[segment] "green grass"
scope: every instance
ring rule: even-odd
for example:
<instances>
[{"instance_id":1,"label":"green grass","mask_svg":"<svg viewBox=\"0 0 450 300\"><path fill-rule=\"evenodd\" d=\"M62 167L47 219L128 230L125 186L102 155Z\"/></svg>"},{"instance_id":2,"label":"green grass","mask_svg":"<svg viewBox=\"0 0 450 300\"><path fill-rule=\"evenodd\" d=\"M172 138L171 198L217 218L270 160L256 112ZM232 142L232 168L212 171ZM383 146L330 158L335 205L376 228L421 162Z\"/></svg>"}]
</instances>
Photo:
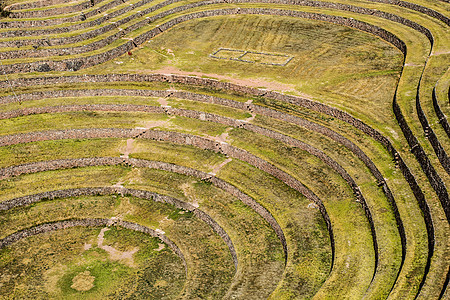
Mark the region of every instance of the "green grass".
<instances>
[{"instance_id":1,"label":"green grass","mask_svg":"<svg viewBox=\"0 0 450 300\"><path fill-rule=\"evenodd\" d=\"M20 144L4 147L0 147L0 157L3 157L0 167L4 167L32 162L41 161L70 158L75 158L102 156L119 156L120 150L126 148L126 142L119 139L92 139L90 140L68 140L46 141L34 143Z\"/></svg>"},{"instance_id":2,"label":"green grass","mask_svg":"<svg viewBox=\"0 0 450 300\"><path fill-rule=\"evenodd\" d=\"M146 250L140 250L136 255L137 266L133 268L126 265L122 262L111 260L106 252L95 245L95 241L100 229L78 227L31 237L17 242L6 248L1 250L0 268L5 276L12 279L3 282L1 289L3 297L13 298L32 297L36 299L44 299L50 297L56 299L95 299L99 297L116 297L126 290L128 295L153 297L157 297L165 294L168 300L174 298L182 290L185 279L184 268L180 259L168 248L158 252L151 249L157 249L159 239L153 238L143 234L121 229L110 229L111 234L106 235L105 244L113 242L122 246L125 241L140 248L146 247ZM89 271L94 278L94 287L87 291L78 291L72 288L73 278L80 273ZM84 251L83 246L88 243L94 243L93 248ZM159 286L157 282L164 282L171 287ZM117 235L124 237L123 241L115 239ZM24 276L17 276L20 272Z\"/></svg>"},{"instance_id":3,"label":"green grass","mask_svg":"<svg viewBox=\"0 0 450 300\"><path fill-rule=\"evenodd\" d=\"M180 247L186 258L189 271L187 281L187 288L182 292L188 295L219 295L225 291L234 269L228 249L220 237L213 233L211 228L202 221L192 217L192 214L176 212L172 206L151 201L132 198L133 197L102 196L104 197L85 197L47 201L36 204L31 207L18 208L2 216L4 227L14 223L16 229L21 227L18 223L26 223L22 226L46 220L53 220L82 217L108 217L117 216L149 226L154 229L160 228ZM126 243L136 237L127 238L114 237L111 244L121 251L130 250L137 243ZM136 270L132 273L139 277L143 275L149 277L144 283L150 284L152 272L164 276L163 261L155 267L155 271L147 267L145 272ZM146 249L136 259L146 267L146 259L151 253L152 246L143 245L138 248ZM126 284L143 285L135 280L125 280ZM148 293L147 289L142 290L137 285L134 292ZM175 214L179 214L176 220L166 218ZM117 288L116 293L131 292L126 289L121 291ZM106 275L112 271L107 268L103 271ZM182 272L184 274L184 268L181 264ZM207 264L208 272L204 271ZM199 279L199 273L204 275ZM177 288L171 291L177 293ZM170 251L166 246L166 251Z\"/></svg>"},{"instance_id":4,"label":"green grass","mask_svg":"<svg viewBox=\"0 0 450 300\"><path fill-rule=\"evenodd\" d=\"M5 135L15 133L23 133L33 131L42 131L58 129L93 128L127 128L144 127L147 122L166 120L168 116L149 113L137 112L125 113L123 112L82 111L78 112L73 112L35 115L23 117L19 117L14 119L0 120L0 135ZM129 117L123 117L127 115Z\"/></svg>"},{"instance_id":5,"label":"green grass","mask_svg":"<svg viewBox=\"0 0 450 300\"><path fill-rule=\"evenodd\" d=\"M269 151L269 149L273 143L269 139L265 138L259 141L254 134L243 131L235 130L231 132L231 139L238 140L237 145L244 148L248 145L255 144L250 150L254 151L264 148L266 149L263 154L283 165L286 169L291 170L295 173L299 172L297 165L301 165L303 169L308 164L310 170L308 174L312 174L314 177L307 177L306 181L314 186L313 190L318 191L321 198L335 198L339 194L338 198L346 198L351 199L352 195L348 191L344 192L344 190L338 191L340 185L345 186L345 182L329 173L327 175L318 167L314 166L320 163L317 159L298 161L298 158L304 156L298 150L292 149L284 153L284 148L279 146L275 147ZM190 161L190 157L194 151L188 156L180 156L182 146L175 146L175 150L169 143L157 143L155 142L145 143L138 140L136 144L138 154L131 155L136 157L160 160L160 159L167 160L168 157L172 157L171 161L175 160L176 162L181 163L184 161ZM194 161L199 161L204 162L209 160L204 157L200 157ZM207 123L194 120L189 120L195 124ZM395 267L390 267L389 272L395 272ZM197 125L192 128L200 128L203 126ZM322 163L322 168L328 169ZM282 159L276 158L281 154ZM179 124L187 124L184 121ZM212 169L204 169L209 172ZM165 144L168 146L161 148ZM143 155L138 153L143 151ZM323 189L324 185L328 188ZM388 221L393 222L392 218ZM329 179L324 181L325 177ZM340 181L340 184L334 184ZM389 209L388 206L383 209ZM249 139L250 135L253 138ZM332 181L330 178L334 178Z\"/></svg>"},{"instance_id":6,"label":"green grass","mask_svg":"<svg viewBox=\"0 0 450 300\"><path fill-rule=\"evenodd\" d=\"M185 192L182 191L176 192L175 191L180 189L181 184L178 178L182 178L183 176L160 171L146 170L138 171L140 170L134 170L127 174L123 173L120 175L115 175L116 180L124 181L124 185L136 188L141 188L148 189L148 186L150 186L152 190L155 190L159 192L168 194L182 199L186 198ZM77 176L72 173L76 170L70 170L54 172L47 172L52 174L53 181L58 185L58 188L63 188L66 186L74 187L72 186L85 186L89 183L90 185L97 186L102 184L102 181L97 179L95 171L93 171L97 168L88 168L92 171L88 173L83 172L84 167L83 169L79 169L76 173L81 172L81 174L85 174L87 176ZM315 212L316 216L310 221L306 221L309 219L304 216L298 220L303 220L301 225L296 226L293 228L305 228L306 231L296 238L301 238L305 233L308 237L310 235L306 233L309 230L305 227L308 222L312 222L311 225L316 227L315 223L321 219L321 215ZM326 258L327 256L325 252L315 258L319 260L315 264L320 263L317 267L322 270L319 276L323 276L326 275L327 266L326 265L319 267L322 264L327 262ZM32 177L35 180L32 180L32 184L29 188L37 189L36 192L40 190L36 187L40 186L40 182L39 177L43 177L44 182L46 180L44 176L34 176L35 174L21 176L20 178ZM241 206L243 205L235 202L234 206L238 209L240 213L234 213L235 218L242 218L249 213L243 214L242 213L249 209ZM244 257L250 257L259 261L262 257L255 252L259 247L253 247L251 251L243 253ZM69 173L71 178L71 182L63 184L56 178L58 177L67 178L64 173ZM318 236L322 238L321 239L325 238L325 241L321 241L319 244L326 248L327 243L326 240L326 234L322 233ZM12 188L10 189L4 190L4 192L9 194L16 195L16 189ZM281 197L280 200L286 201L284 197L290 195L285 192L281 193L276 197ZM304 258L300 255L296 260L301 258L306 260L302 263L309 263L310 265L312 257ZM244 278L248 278L244 276L238 281L241 285L250 283ZM303 288L305 293L311 293L310 284L309 284ZM291 199L293 206L298 200L298 195ZM239 239L236 239L237 246L241 243L240 241L244 239L242 235ZM272 197L265 197L265 203L270 203ZM301 210L306 210L308 201L302 205ZM106 168L102 170L102 174L106 175L111 173L105 170ZM198 184L195 189L201 188L200 191L204 189L204 187L201 183L199 187ZM319 249L313 250L314 247L311 245L309 251L313 252ZM285 185L277 183L278 189L279 189ZM325 277L319 277L319 283L323 281ZM252 231L241 231L242 233L246 232L246 236ZM260 173L265 174L254 169L253 173ZM300 268L297 263L292 267L296 268ZM290 278L289 281L294 281L295 283L296 278ZM318 286L317 282L313 286L316 290ZM211 198L206 197L205 201L211 201ZM262 241L256 239L257 243L261 243ZM325 230L322 223L321 230ZM200 198L199 196L195 196L196 200ZM296 256L296 251L291 252ZM236 283L235 287L239 287L239 284ZM281 257L275 257L278 261ZM237 225L243 222L236 222ZM121 167L116 167L112 169L118 168L122 169ZM255 277L257 273L252 273ZM291 223L295 221L293 220L288 222ZM280 190L280 191L287 188L285 187ZM232 216L227 215L227 219L228 218ZM91 176L86 174L92 174L92 178ZM273 253L273 249L269 253ZM61 174L59 175L55 177L56 174ZM313 246L315 243L319 243L314 241ZM134 218L130 220L135 221ZM299 231L296 235L301 233ZM297 272L293 274L298 274L298 270ZM181 150L177 151L181 153ZM112 182L108 184L114 184ZM208 205L204 206L208 208ZM280 249L279 245L277 249ZM312 256L312 253L308 255ZM188 161L193 161L192 159ZM251 224L254 224L254 220L253 222ZM297 229L294 231L297 232ZM246 224L250 225L250 223ZM261 230L260 228L258 232ZM247 237L245 239L249 238Z\"/></svg>"},{"instance_id":7,"label":"green grass","mask_svg":"<svg viewBox=\"0 0 450 300\"><path fill-rule=\"evenodd\" d=\"M439 293L446 268L448 225L439 202L405 141L391 110L394 89L398 79L402 57L396 49L371 35L344 27L321 22L283 17L257 16L226 16L190 21L179 25L133 51L133 55L119 57L114 61L122 61L121 66L111 62L80 71L75 74L119 72L145 73L169 66L185 72L196 72L200 75L247 84L274 89L293 94L304 94L314 99L345 110L378 130L391 139L414 174L430 205L436 236L436 246L429 275L422 296L433 299ZM340 237L336 266L348 266L357 273L334 271L326 282L328 252L317 246L327 240L322 221L317 211L308 220L317 227L321 242L309 249L309 231L296 232L308 213L306 200L269 176L235 159L220 170L217 174L245 190L272 211L287 232L289 247L293 252L281 281L273 295L273 299L299 298L318 293L318 298L339 295L357 297L363 293L367 278L357 277L370 269L369 264L360 264L341 255L360 257L366 235L354 236L350 246L345 239ZM391 296L395 298L414 297L421 279L427 254L426 235L422 213L400 171L382 146L347 124L326 116L273 101L265 101L252 97L254 102L301 116L335 130L357 144L377 165L393 192L406 230L407 248L405 264ZM346 149L324 137L294 125L258 116L253 122L285 133L316 146L338 161L355 178L373 211L378 236L382 240L380 258L380 268L367 297L381 298L386 295L398 264L399 244L392 213L383 195L365 166ZM398 100L410 126L446 183L448 179L426 139L415 112L415 93L419 77L430 47L425 37L402 25L371 16L335 10L295 7L304 11L319 12L356 18L385 28L406 41L408 47L407 64L399 83ZM234 143L276 164L294 176L298 176L329 202L335 195L350 199L345 183L331 174L314 158L270 140L241 130L234 130L229 133ZM25 117L1 123L3 132L45 130L53 128L110 127L133 127L155 118L132 113L128 114L100 113L93 116L86 112ZM54 157L83 157L95 154L115 156L123 150L124 142L112 141L104 145L98 140L36 143L0 149L0 157L6 157L4 165ZM226 158L208 151L156 142L136 141L136 157L171 161L208 171ZM421 92L422 106L445 149L449 147L446 136L436 121L431 103L431 89L439 78L438 97L444 112L448 114L447 96L448 84L445 67L448 63L448 55L440 54L428 60ZM285 68L211 59L207 55L219 47L289 54L295 57ZM332 0L337 2L384 10L418 22L431 30L436 41L433 53L448 52L449 44L444 24L414 11L392 5L348 0ZM107 171L108 175L126 179L126 184L141 186L146 179L151 187L172 195L188 198L171 175L156 171L130 171L118 166L114 171ZM335 230L348 234L364 219L361 214L352 219L348 212L358 208L349 201L340 201L330 207ZM214 136L224 132L225 127L189 119L175 117L162 128L183 132ZM169 98L170 106L206 111L235 118L248 118L248 113L219 106ZM249 98L196 87L186 87L172 84L122 83L111 85L135 88L181 88L224 97L243 102ZM76 103L77 99L48 99L21 104L29 107ZM96 183L91 177L68 172L75 178L61 174L62 178L82 186ZM448 13L448 5L438 1L411 0L417 3ZM3 191L13 194L27 193L25 188L13 189L15 178L0 183ZM290 6L262 4L239 4L242 7L294 8ZM117 97L116 103L145 103L146 99ZM113 182L100 171L108 169L92 168L100 183ZM28 188L43 189L36 182L39 175L29 175ZM193 9L189 12L216 8L233 7L237 5L221 4ZM56 179L49 186L70 186L63 179ZM182 12L155 22L152 26L186 13ZM17 103L0 107L4 110L21 108ZM128 35L133 37L151 28L147 26ZM84 85L57 85L49 88L84 87ZM110 103L110 97L91 100L100 103ZM124 41L117 42L94 53L100 53ZM196 195L203 195L204 188L200 182ZM234 210L245 213L244 207L236 206ZM85 85L91 87L112 86L106 84ZM43 181L54 179L43 173ZM9 78L31 76L13 74ZM83 98L80 103L89 103L90 98ZM155 99L150 99L150 105L158 105ZM232 285L234 292L239 292L238 285ZM34 88L19 88L20 93ZM69 74L62 72L51 72L55 75ZM101 37L79 43L86 44ZM394 256L394 261L382 264ZM132 25L137 19L123 26ZM46 147L53 149L46 153Z\"/></svg>"}]
</instances>

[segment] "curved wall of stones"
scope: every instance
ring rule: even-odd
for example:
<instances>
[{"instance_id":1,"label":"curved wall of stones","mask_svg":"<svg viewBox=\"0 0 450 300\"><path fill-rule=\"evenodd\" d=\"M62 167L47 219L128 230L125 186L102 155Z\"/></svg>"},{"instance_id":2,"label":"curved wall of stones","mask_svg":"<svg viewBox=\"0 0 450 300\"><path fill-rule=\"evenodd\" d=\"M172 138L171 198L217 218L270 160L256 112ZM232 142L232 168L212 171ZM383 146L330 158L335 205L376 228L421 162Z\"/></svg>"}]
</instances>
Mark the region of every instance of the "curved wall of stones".
<instances>
[{"instance_id":1,"label":"curved wall of stones","mask_svg":"<svg viewBox=\"0 0 450 300\"><path fill-rule=\"evenodd\" d=\"M279 238L283 247L286 259L288 254L286 240L283 231L273 216L262 206L252 198L241 191L232 185L210 174L189 168L168 163L149 161L138 159L130 159L115 157L98 157L94 158L69 159L32 163L23 165L8 167L0 169L0 179L5 179L14 176L18 176L22 174L26 174L47 171L80 167L95 166L120 165L123 164L137 167L158 169L194 177L208 181L239 199L245 204L251 208L267 221L273 229ZM108 132L106 137L124 137L124 133L119 133L118 129L115 136L112 131L103 131L103 135ZM129 136L135 136L136 132L128 131ZM90 138L86 134L84 138ZM56 139L62 138L59 135ZM331 248L334 249L334 243ZM100 137L102 133L97 136Z\"/></svg>"},{"instance_id":2,"label":"curved wall of stones","mask_svg":"<svg viewBox=\"0 0 450 300\"><path fill-rule=\"evenodd\" d=\"M174 206L177 208L189 211L207 224L222 238L229 249L236 269L238 265L238 258L233 244L229 236L221 226L212 218L207 214L188 203L175 198L143 190L130 189L122 187L94 187L92 188L85 188L58 190L25 196L0 202L0 210L9 210L21 206L25 206L45 200L52 200L58 198L64 198L84 196L109 195L115 194L128 195L139 198L159 202L166 203Z\"/></svg>"},{"instance_id":3,"label":"curved wall of stones","mask_svg":"<svg viewBox=\"0 0 450 300\"><path fill-rule=\"evenodd\" d=\"M450 218L450 206L448 193L444 183L432 165L427 155L407 124L407 123L401 111L396 99L394 99L393 108L398 122L402 131L405 136L408 143L411 148L411 151L414 155L418 161L422 169L426 175L431 185L437 194L445 213L448 221Z\"/></svg>"},{"instance_id":4,"label":"curved wall of stones","mask_svg":"<svg viewBox=\"0 0 450 300\"><path fill-rule=\"evenodd\" d=\"M416 102L416 106L420 122L424 131L425 135L429 141L433 148L435 153L445 171L450 175L450 160L445 150L442 146L437 136L431 127L421 106L419 95L419 91L420 87L418 87Z\"/></svg>"},{"instance_id":5,"label":"curved wall of stones","mask_svg":"<svg viewBox=\"0 0 450 300\"><path fill-rule=\"evenodd\" d=\"M97 15L115 7L123 3L123 0L113 0L101 6L86 12L82 11L79 16L66 17L38 20L9 20L5 22L0 22L0 28L17 28L40 27L59 25L65 23L78 22ZM77 30L90 27L101 24L111 18L109 14L106 16L100 17L95 20L85 22L78 24L66 26L63 32L69 32L73 30ZM25 36L24 32L28 32L32 35L43 35L52 33L51 29L41 29L34 31L25 31L21 30L7 31L4 32L5 36L15 37L14 32L18 32L17 36ZM113 18L122 14L115 11L111 13ZM142 0L133 6L135 9L137 4L148 0ZM127 11L121 9L122 13Z\"/></svg>"},{"instance_id":6,"label":"curved wall of stones","mask_svg":"<svg viewBox=\"0 0 450 300\"><path fill-rule=\"evenodd\" d=\"M13 18L34 18L51 17L56 15L73 13L74 12L83 10L91 7L94 5L94 1L89 0L89 1L82 2L71 6L67 6L51 8L42 10L38 10L20 11L22 10L14 11L8 9L8 17ZM96 4L101 2L105 0L97 0Z\"/></svg>"},{"instance_id":7,"label":"curved wall of stones","mask_svg":"<svg viewBox=\"0 0 450 300\"><path fill-rule=\"evenodd\" d=\"M5 7L5 9L10 11L15 10L29 9L36 8L40 8L44 7L72 2L72 0L41 0L37 1L19 3L14 3Z\"/></svg>"},{"instance_id":8,"label":"curved wall of stones","mask_svg":"<svg viewBox=\"0 0 450 300\"><path fill-rule=\"evenodd\" d=\"M0 240L0 249L1 249L24 238L52 231L65 229L77 226L91 227L106 226L117 226L136 231L142 232L151 236L159 238L164 243L168 245L177 256L179 256L183 263L187 273L187 268L184 256L183 254L176 244L164 235L157 232L147 227L131 222L115 220L113 224L111 219L73 219L72 220L68 220L50 223L41 224L30 228L19 231L1 239Z\"/></svg>"},{"instance_id":9,"label":"curved wall of stones","mask_svg":"<svg viewBox=\"0 0 450 300\"><path fill-rule=\"evenodd\" d=\"M437 12L437 11L424 6L413 3L408 2L399 0L367 0L374 2L385 3L402 7L417 11L418 12L422 13L439 20L443 22L448 25L450 25L450 18L447 17L441 13Z\"/></svg>"},{"instance_id":10,"label":"curved wall of stones","mask_svg":"<svg viewBox=\"0 0 450 300\"><path fill-rule=\"evenodd\" d=\"M405 48L405 44L391 33L373 25L358 20L315 13L310 13L295 11L273 9L251 8L237 8L235 9L220 9L193 13L181 16L164 23L157 27L137 37L133 41L129 41L115 48L108 50L103 53L82 58L68 59L67 60L24 63L5 65L1 66L1 71L5 74L17 73L57 71L76 70L99 64L117 57L150 39L160 33L169 29L177 24L190 20L199 18L223 15L244 14L278 15L283 16L299 17L330 22L359 29L374 34L391 43L404 52ZM178 7L155 16L152 18L160 18L186 9L203 5L213 4L216 0L195 3L185 6ZM153 21L150 19L135 24L129 27L130 31L136 29ZM79 35L80 41L89 38L84 35L91 35L95 30L85 34ZM115 27L114 23L98 29L106 32L108 27ZM53 40L49 42L53 45Z\"/></svg>"},{"instance_id":11,"label":"curved wall of stones","mask_svg":"<svg viewBox=\"0 0 450 300\"><path fill-rule=\"evenodd\" d=\"M31 108L18 111L9 111L4 113L0 113L0 119L20 116L32 114L61 112L89 110L104 111L130 111L149 112L163 114L174 115L218 123L238 128L243 128L259 134L279 141L290 146L299 148L317 157L342 177L353 191L357 200L362 205L371 228L374 246L376 266L378 262L378 245L372 215L365 199L356 183L343 167L320 150L300 141L277 132L237 120L212 114L197 111L174 108L168 108L156 106L132 105L72 105L70 106L40 107L36 108ZM403 227L401 222L398 227ZM229 100L231 103L236 101Z\"/></svg>"},{"instance_id":12,"label":"curved wall of stones","mask_svg":"<svg viewBox=\"0 0 450 300\"><path fill-rule=\"evenodd\" d=\"M22 79L14 81L14 84L18 86L25 85L39 85L57 83L84 82L100 82L123 81L137 82L148 81L156 81L180 83L185 84L206 86L210 88L228 90L235 92L258 96L262 96L300 105L320 112L334 116L349 123L368 134L383 144L391 153L398 162L403 174L409 183L419 203L423 203L422 207L427 207L424 196L412 174L395 149L391 144L389 140L376 131L347 114L338 110L319 103L293 96L289 96L274 92L270 92L215 80L188 76L155 74L149 75L116 74L110 75L73 76L57 78L55 77ZM373 164L360 149L346 139L340 138L328 130L327 134L346 145L364 161L368 166L373 165L370 169L382 185L384 190L388 195L391 194L382 176ZM252 105L252 108L258 113L257 106ZM7 87L6 82L0 82L0 85ZM425 209L424 214L429 215L429 211ZM395 204L394 205L394 212L398 213ZM387 197L394 203L392 196Z\"/></svg>"},{"instance_id":13,"label":"curved wall of stones","mask_svg":"<svg viewBox=\"0 0 450 300\"><path fill-rule=\"evenodd\" d=\"M442 111L437 99L436 93L436 89L434 86L433 90L432 95L433 106L435 110L437 116L439 120L439 122L450 139L450 127L446 117Z\"/></svg>"}]
</instances>

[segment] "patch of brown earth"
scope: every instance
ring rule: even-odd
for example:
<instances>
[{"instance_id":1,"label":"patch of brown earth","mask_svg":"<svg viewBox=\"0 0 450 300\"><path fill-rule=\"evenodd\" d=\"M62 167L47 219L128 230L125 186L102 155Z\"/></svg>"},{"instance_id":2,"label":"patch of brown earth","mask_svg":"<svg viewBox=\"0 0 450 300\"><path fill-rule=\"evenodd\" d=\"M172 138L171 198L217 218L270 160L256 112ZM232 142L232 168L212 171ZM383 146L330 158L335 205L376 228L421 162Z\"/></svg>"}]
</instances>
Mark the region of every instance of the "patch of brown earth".
<instances>
[{"instance_id":1,"label":"patch of brown earth","mask_svg":"<svg viewBox=\"0 0 450 300\"><path fill-rule=\"evenodd\" d=\"M192 186L187 183L185 183L180 186L180 187L183 191L184 194L192 205L197 208L199 205L197 198L195 196Z\"/></svg>"},{"instance_id":2,"label":"patch of brown earth","mask_svg":"<svg viewBox=\"0 0 450 300\"><path fill-rule=\"evenodd\" d=\"M154 250L156 251L160 251L164 249L165 248L165 244L159 243L158 244L158 248Z\"/></svg>"},{"instance_id":3,"label":"patch of brown earth","mask_svg":"<svg viewBox=\"0 0 450 300\"><path fill-rule=\"evenodd\" d=\"M232 158L227 158L227 159L218 165L214 167L211 173L211 174L215 176L221 169L222 168L227 164L232 161Z\"/></svg>"},{"instance_id":4,"label":"patch of brown earth","mask_svg":"<svg viewBox=\"0 0 450 300\"><path fill-rule=\"evenodd\" d=\"M105 245L103 245L104 239L104 233L109 230L111 229L107 228L103 228L100 232L97 239L97 246L102 249L109 253L109 257L111 260L115 260L120 261L127 265L131 267L136 267L136 265L133 258L133 254L137 252L139 249L138 247L134 247L134 249L130 251L120 251L116 249L111 246Z\"/></svg>"},{"instance_id":5,"label":"patch of brown earth","mask_svg":"<svg viewBox=\"0 0 450 300\"><path fill-rule=\"evenodd\" d=\"M261 87L263 86L268 89L282 91L284 92L289 91L298 93L295 89L295 85L289 84L285 84L257 79L238 79L228 76L216 74L209 73L195 72L189 72L183 71L175 67L171 66L167 66L160 69L155 70L151 70L151 72L156 73L170 74L185 75L205 76L215 78L221 80L225 80L229 82L245 86L252 87ZM310 97L302 93L301 96L306 97Z\"/></svg>"},{"instance_id":6,"label":"patch of brown earth","mask_svg":"<svg viewBox=\"0 0 450 300\"><path fill-rule=\"evenodd\" d=\"M157 100L160 105L163 106L168 106L168 103L166 99L164 98L158 98L158 100Z\"/></svg>"},{"instance_id":7,"label":"patch of brown earth","mask_svg":"<svg viewBox=\"0 0 450 300\"><path fill-rule=\"evenodd\" d=\"M129 158L129 154L131 154L134 150L133 144L134 140L135 139L129 138L131 139L127 139L126 144L127 142L126 147L124 153L121 157L125 158Z\"/></svg>"},{"instance_id":8,"label":"patch of brown earth","mask_svg":"<svg viewBox=\"0 0 450 300\"><path fill-rule=\"evenodd\" d=\"M95 277L90 274L90 271L84 271L75 276L72 280L73 284L72 283L71 288L76 290L79 291L88 291L94 287L94 283Z\"/></svg>"},{"instance_id":9,"label":"patch of brown earth","mask_svg":"<svg viewBox=\"0 0 450 300\"><path fill-rule=\"evenodd\" d=\"M171 118L167 119L169 120L152 121L149 121L145 123L145 129L150 129L156 127L161 127L165 125L169 122Z\"/></svg>"}]
</instances>

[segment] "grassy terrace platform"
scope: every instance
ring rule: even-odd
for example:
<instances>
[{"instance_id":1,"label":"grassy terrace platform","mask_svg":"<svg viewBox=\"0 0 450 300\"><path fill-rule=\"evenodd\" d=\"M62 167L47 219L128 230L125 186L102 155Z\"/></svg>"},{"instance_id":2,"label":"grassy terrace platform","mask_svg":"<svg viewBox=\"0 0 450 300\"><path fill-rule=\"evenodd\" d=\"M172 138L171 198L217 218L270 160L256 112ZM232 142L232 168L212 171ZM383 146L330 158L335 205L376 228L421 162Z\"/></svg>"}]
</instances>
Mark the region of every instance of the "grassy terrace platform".
<instances>
[{"instance_id":1,"label":"grassy terrace platform","mask_svg":"<svg viewBox=\"0 0 450 300\"><path fill-rule=\"evenodd\" d=\"M437 0L384 1L347 0L280 2L125 1L121 2L105 0L75 12L66 9L83 2L52 1L12 11L37 16L28 18L0 18L0 87L0 208L20 197L71 189L115 188L118 193L47 198L33 204L0 210L0 239L17 232L78 220L107 219L111 222L128 222L161 232L179 248L187 265L159 239L118 226L72 227L27 237L0 249L0 291L0 295L77 298L116 297L242 299L363 299L445 299L449 292L447 287L450 270L450 205L448 196L450 140L448 131L449 97L449 3ZM220 48L266 53L293 58L284 66L220 59L209 56ZM120 193L128 188L176 198L169 204ZM104 233L104 244L123 253L139 248L125 259L114 258L99 241ZM28 276L16 277L17 270L26 268Z\"/></svg>"}]
</instances>

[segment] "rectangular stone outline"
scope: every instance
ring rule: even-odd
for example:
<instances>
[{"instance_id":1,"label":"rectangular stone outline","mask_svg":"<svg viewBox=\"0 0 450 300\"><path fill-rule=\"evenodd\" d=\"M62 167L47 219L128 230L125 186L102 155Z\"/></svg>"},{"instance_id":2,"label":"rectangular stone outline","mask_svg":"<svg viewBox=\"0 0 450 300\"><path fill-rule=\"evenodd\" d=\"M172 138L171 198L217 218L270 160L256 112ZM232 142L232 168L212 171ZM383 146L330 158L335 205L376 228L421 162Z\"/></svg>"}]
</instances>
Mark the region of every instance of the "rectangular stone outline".
<instances>
[{"instance_id":1,"label":"rectangular stone outline","mask_svg":"<svg viewBox=\"0 0 450 300\"><path fill-rule=\"evenodd\" d=\"M228 48L224 48L220 47L215 51L211 54L209 55L211 58L227 60L231 60L250 63L256 63L255 61L242 59L245 55L250 54L258 54L272 56L278 56L285 57L287 58L285 62L280 64L281 63L258 63L260 64L278 66L285 66L295 57L283 54L277 54L261 52L251 51L240 50ZM242 54L236 58L229 58L217 56L218 53L223 50L228 51L237 52Z\"/></svg>"}]
</instances>

